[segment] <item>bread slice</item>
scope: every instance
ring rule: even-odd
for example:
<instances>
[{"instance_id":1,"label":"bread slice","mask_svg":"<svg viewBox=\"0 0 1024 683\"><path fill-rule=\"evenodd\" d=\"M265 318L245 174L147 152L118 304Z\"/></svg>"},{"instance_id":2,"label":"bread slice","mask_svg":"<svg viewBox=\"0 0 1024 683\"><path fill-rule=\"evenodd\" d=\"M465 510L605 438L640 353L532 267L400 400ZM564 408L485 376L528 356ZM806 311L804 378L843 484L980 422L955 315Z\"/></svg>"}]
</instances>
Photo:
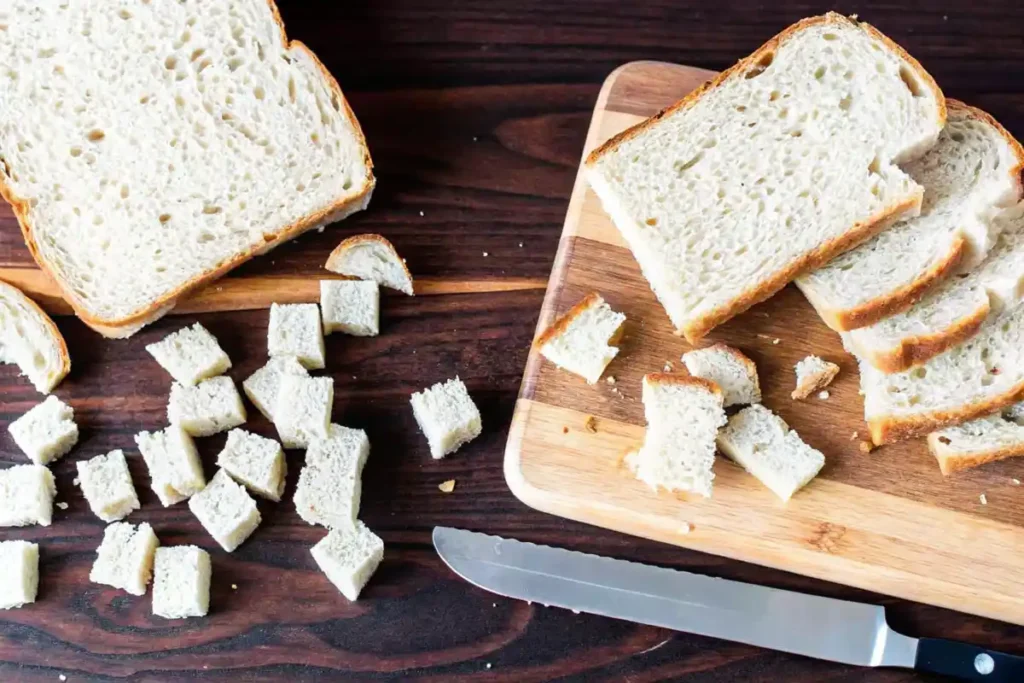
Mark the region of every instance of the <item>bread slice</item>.
<instances>
[{"instance_id":1,"label":"bread slice","mask_svg":"<svg viewBox=\"0 0 1024 683\"><path fill-rule=\"evenodd\" d=\"M0 584L0 610L14 609L36 602L39 579L39 548L37 544L19 540L0 541L0 564L4 569L5 578Z\"/></svg>"},{"instance_id":2,"label":"bread slice","mask_svg":"<svg viewBox=\"0 0 1024 683\"><path fill-rule=\"evenodd\" d=\"M1024 403L1017 403L1002 412L931 433L927 438L929 450L937 459L941 472L945 475L998 460L1024 455L1024 419L1020 416Z\"/></svg>"},{"instance_id":3,"label":"bread slice","mask_svg":"<svg viewBox=\"0 0 1024 683\"><path fill-rule=\"evenodd\" d=\"M328 271L364 280L374 281L383 286L400 291L410 296L414 295L413 279L404 261L386 238L376 234L364 234L351 237L341 242L328 257L325 267Z\"/></svg>"},{"instance_id":4,"label":"bread slice","mask_svg":"<svg viewBox=\"0 0 1024 683\"><path fill-rule=\"evenodd\" d=\"M946 118L944 97L929 74L897 45L869 25L832 13L803 20L785 30L758 50L666 110L611 139L591 154L584 165L588 180L622 234L678 332L694 343L716 326L772 295L788 282L876 234L896 220L918 213L924 190L896 166L922 155L934 144Z\"/></svg>"},{"instance_id":5,"label":"bread slice","mask_svg":"<svg viewBox=\"0 0 1024 683\"><path fill-rule=\"evenodd\" d=\"M1024 290L1024 204L997 215L994 224L998 235L988 256L979 266L968 273L951 278L932 290L911 308L868 327L857 329L843 335L844 346L883 372L898 372L921 364L977 334L985 321L1021 301Z\"/></svg>"},{"instance_id":6,"label":"bread slice","mask_svg":"<svg viewBox=\"0 0 1024 683\"><path fill-rule=\"evenodd\" d=\"M348 600L355 601L383 559L384 545L382 540L360 521L356 521L354 525L332 530L311 549L312 556L326 576Z\"/></svg>"},{"instance_id":7,"label":"bread slice","mask_svg":"<svg viewBox=\"0 0 1024 683\"><path fill-rule=\"evenodd\" d=\"M0 363L15 364L40 393L50 393L70 371L70 360L64 339L53 322L35 303L16 288L0 281Z\"/></svg>"},{"instance_id":8,"label":"bread slice","mask_svg":"<svg viewBox=\"0 0 1024 683\"><path fill-rule=\"evenodd\" d=\"M617 356L619 349L615 346L621 336L626 316L612 310L598 293L590 293L541 333L533 345L543 356L561 368L585 378L590 385L597 382L610 362Z\"/></svg>"},{"instance_id":9,"label":"bread slice","mask_svg":"<svg viewBox=\"0 0 1024 683\"><path fill-rule=\"evenodd\" d=\"M643 382L643 399L647 428L643 445L633 460L637 478L656 490L662 488L672 491L687 491L710 497L712 490L715 441L719 428L726 423L722 390L713 382L701 378L659 373L645 375Z\"/></svg>"},{"instance_id":10,"label":"bread slice","mask_svg":"<svg viewBox=\"0 0 1024 683\"><path fill-rule=\"evenodd\" d=\"M74 419L74 410L55 396L51 395L10 424L8 429L15 442L35 464L46 465L66 455L78 442L79 431Z\"/></svg>"},{"instance_id":11,"label":"bread slice","mask_svg":"<svg viewBox=\"0 0 1024 683\"><path fill-rule=\"evenodd\" d=\"M151 580L155 555L160 542L149 523L143 523L136 526L128 523L116 522L105 527L103 540L97 551L97 557L91 569L89 577L90 582L116 587L136 596L144 595Z\"/></svg>"},{"instance_id":12,"label":"bread slice","mask_svg":"<svg viewBox=\"0 0 1024 683\"><path fill-rule=\"evenodd\" d=\"M374 185L371 160L358 124L334 79L306 46L288 40L273 0L205 0L200 3L165 2L121 3L87 0L68 10L66 3L17 2L5 15L0 68L23 84L46 83L46 88L9 87L0 119L0 147L4 152L0 189L19 219L28 246L40 266L51 273L78 316L107 336L126 336L167 312L182 295L305 231L365 208Z\"/></svg>"},{"instance_id":13,"label":"bread slice","mask_svg":"<svg viewBox=\"0 0 1024 683\"><path fill-rule=\"evenodd\" d=\"M796 376L796 386L791 395L792 399L802 400L807 398L817 391L823 389L830 384L839 372L839 366L814 355L810 355L798 362L794 368Z\"/></svg>"},{"instance_id":14,"label":"bread slice","mask_svg":"<svg viewBox=\"0 0 1024 683\"><path fill-rule=\"evenodd\" d=\"M795 281L827 325L839 332L865 327L910 307L924 292L953 273L969 271L985 258L995 238L992 218L1000 210L1016 204L1024 191L1020 175L1024 166L1024 148L997 122L985 112L948 99L948 120L935 146L926 155L902 167L925 191L920 215L903 221L855 249L841 255L819 269L802 276Z\"/></svg>"},{"instance_id":15,"label":"bread slice","mask_svg":"<svg viewBox=\"0 0 1024 683\"><path fill-rule=\"evenodd\" d=\"M725 406L761 403L761 393L756 364L740 351L720 343L706 348L683 353L682 360L691 375L709 380L718 385L723 394Z\"/></svg>"},{"instance_id":16,"label":"bread slice","mask_svg":"<svg viewBox=\"0 0 1024 683\"><path fill-rule=\"evenodd\" d=\"M751 405L730 418L727 425L718 433L717 444L719 449L785 501L814 478L826 463L822 453L806 444L783 420L762 405Z\"/></svg>"}]
</instances>

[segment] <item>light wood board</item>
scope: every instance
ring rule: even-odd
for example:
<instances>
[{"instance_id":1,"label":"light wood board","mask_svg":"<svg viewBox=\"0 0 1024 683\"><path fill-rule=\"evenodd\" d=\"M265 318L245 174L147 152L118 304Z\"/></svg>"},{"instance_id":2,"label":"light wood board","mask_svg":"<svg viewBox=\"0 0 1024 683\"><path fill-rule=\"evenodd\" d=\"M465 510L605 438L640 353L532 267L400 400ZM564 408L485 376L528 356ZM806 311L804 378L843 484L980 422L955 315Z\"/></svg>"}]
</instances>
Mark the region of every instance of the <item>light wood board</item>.
<instances>
[{"instance_id":1,"label":"light wood board","mask_svg":"<svg viewBox=\"0 0 1024 683\"><path fill-rule=\"evenodd\" d=\"M676 372L685 372L679 356L690 348L673 330L622 239L581 175L576 183L538 326L539 332L591 290L600 292L613 308L628 316L620 353L606 373L616 380L591 386L530 353L505 455L505 477L517 498L539 510L631 534L926 603L1024 624L1024 491L1014 479L1024 479L1024 461L1004 461L945 479L922 441L910 441L863 453L858 445L867 438L854 361L793 286L714 331L701 345L722 341L740 348L758 364L765 404L783 417L806 441L826 454L827 464L819 477L786 504L724 457L717 460L713 498L654 492L633 478L621 463L625 454L643 440L644 420L640 396L642 375L671 365ZM671 104L714 74L708 71L662 63L638 62L622 66L607 79L597 104L583 155L619 131ZM812 352L841 364L842 371L825 399L791 400L794 363ZM596 434L585 427L589 416L596 417Z\"/></svg>"}]
</instances>

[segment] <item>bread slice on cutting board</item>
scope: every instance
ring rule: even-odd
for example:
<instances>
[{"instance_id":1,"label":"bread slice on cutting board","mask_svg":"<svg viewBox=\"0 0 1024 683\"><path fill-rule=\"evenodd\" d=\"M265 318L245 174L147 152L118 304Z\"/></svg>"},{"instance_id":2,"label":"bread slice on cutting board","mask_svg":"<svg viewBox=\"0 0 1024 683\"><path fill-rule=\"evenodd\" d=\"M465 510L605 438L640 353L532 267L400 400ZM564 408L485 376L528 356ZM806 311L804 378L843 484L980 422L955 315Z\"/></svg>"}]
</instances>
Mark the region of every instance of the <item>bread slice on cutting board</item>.
<instances>
[{"instance_id":1,"label":"bread slice on cutting board","mask_svg":"<svg viewBox=\"0 0 1024 683\"><path fill-rule=\"evenodd\" d=\"M64 339L53 322L39 306L16 288L0 281L0 362L15 364L40 393L49 393L69 372L71 363Z\"/></svg>"},{"instance_id":2,"label":"bread slice on cutting board","mask_svg":"<svg viewBox=\"0 0 1024 683\"><path fill-rule=\"evenodd\" d=\"M796 283L827 325L838 332L864 327L910 307L925 291L954 273L969 271L984 259L994 240L993 216L1021 199L1024 149L1001 125L984 112L953 100L948 100L948 119L936 145L927 154L902 168L926 190L920 215L903 221L855 249L838 256L823 267L796 279Z\"/></svg>"},{"instance_id":3,"label":"bread slice on cutting board","mask_svg":"<svg viewBox=\"0 0 1024 683\"><path fill-rule=\"evenodd\" d=\"M931 433L927 438L928 447L939 463L941 472L945 475L1002 459L1024 455L1024 424L1020 412L1023 405L1018 403L1005 411Z\"/></svg>"},{"instance_id":4,"label":"bread slice on cutting board","mask_svg":"<svg viewBox=\"0 0 1024 683\"><path fill-rule=\"evenodd\" d=\"M898 372L924 363L978 333L985 321L1018 304L1024 294L1024 204L1002 212L993 222L997 237L987 259L969 273L950 278L936 287L910 308L870 326L842 334L844 345L855 354L883 372Z\"/></svg>"},{"instance_id":5,"label":"bread slice on cutting board","mask_svg":"<svg viewBox=\"0 0 1024 683\"><path fill-rule=\"evenodd\" d=\"M15 210L33 257L58 282L64 296L86 323L110 337L125 337L167 312L181 295L307 230L365 208L374 185L371 160L359 126L333 77L304 44L288 41L273 0L207 0L196 2L113 3L95 0L66 3L13 0L5 14L4 40L0 42L0 70L14 76L5 88L0 120L0 190Z\"/></svg>"},{"instance_id":6,"label":"bread slice on cutting board","mask_svg":"<svg viewBox=\"0 0 1024 683\"><path fill-rule=\"evenodd\" d=\"M918 158L933 146L946 120L945 98L929 74L898 46L871 26L832 13L794 24L746 58L665 111L612 138L590 155L585 164L587 178L625 239L677 331L693 342L716 326L773 294L794 278L875 235L896 220L918 214L924 190L896 165Z\"/></svg>"}]
</instances>

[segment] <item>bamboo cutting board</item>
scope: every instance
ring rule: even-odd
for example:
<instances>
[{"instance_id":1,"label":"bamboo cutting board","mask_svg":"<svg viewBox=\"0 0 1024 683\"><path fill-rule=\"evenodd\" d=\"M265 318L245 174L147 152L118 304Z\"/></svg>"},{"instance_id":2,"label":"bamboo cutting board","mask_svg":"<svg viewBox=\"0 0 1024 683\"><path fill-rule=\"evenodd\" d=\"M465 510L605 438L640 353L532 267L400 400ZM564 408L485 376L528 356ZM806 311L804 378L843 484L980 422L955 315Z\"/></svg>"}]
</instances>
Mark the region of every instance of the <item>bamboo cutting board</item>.
<instances>
[{"instance_id":1,"label":"bamboo cutting board","mask_svg":"<svg viewBox=\"0 0 1024 683\"><path fill-rule=\"evenodd\" d=\"M783 417L807 442L825 453L827 463L820 476L785 505L743 470L720 456L712 499L653 491L634 479L621 463L626 453L642 441L644 430L641 384L643 375L666 367L685 372L679 356L692 347L674 335L669 322L621 238L582 176L578 176L538 326L539 332L591 290L600 292L614 309L628 316L620 353L605 373L616 380L591 386L530 353L505 455L505 476L515 496L538 510L631 534L926 603L1024 624L1024 492L1016 479L1024 479L1024 461L1006 461L944 479L923 441L910 441L863 453L859 443L867 439L855 363L793 286L714 331L701 345L721 341L740 348L758 364L765 404ZM611 136L676 101L714 74L708 71L662 63L638 62L622 66L607 79L598 100L583 156ZM842 370L826 398L792 401L793 364L812 352L840 364Z\"/></svg>"}]
</instances>

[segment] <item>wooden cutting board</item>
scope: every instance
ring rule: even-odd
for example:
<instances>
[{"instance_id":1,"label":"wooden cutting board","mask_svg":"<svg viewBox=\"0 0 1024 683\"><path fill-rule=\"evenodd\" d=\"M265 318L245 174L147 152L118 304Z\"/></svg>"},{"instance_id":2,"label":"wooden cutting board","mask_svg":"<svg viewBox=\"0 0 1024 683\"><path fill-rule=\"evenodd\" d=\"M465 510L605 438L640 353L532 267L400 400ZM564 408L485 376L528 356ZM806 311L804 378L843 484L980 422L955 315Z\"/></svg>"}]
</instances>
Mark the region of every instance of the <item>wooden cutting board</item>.
<instances>
[{"instance_id":1,"label":"wooden cutting board","mask_svg":"<svg viewBox=\"0 0 1024 683\"><path fill-rule=\"evenodd\" d=\"M515 496L538 510L631 534L926 603L1024 624L1024 490L1014 478L1024 479L1024 461L1006 461L944 479L923 441L910 441L863 453L859 442L867 439L855 363L793 286L713 332L701 345L720 341L736 346L758 363L765 404L783 417L806 441L826 454L827 463L820 476L786 505L736 465L719 457L712 499L649 490L621 465L624 455L642 441L644 430L641 385L643 374L667 367L685 372L679 356L690 348L673 330L625 244L584 179L578 176L538 326L539 332L591 290L600 292L613 308L629 316L619 356L605 372L616 380L591 386L530 353L505 455L505 476ZM714 74L708 71L662 63L638 62L622 66L607 79L598 100L583 156L611 136L676 101ZM842 370L826 398L792 401L793 364L812 352L840 364Z\"/></svg>"}]
</instances>

